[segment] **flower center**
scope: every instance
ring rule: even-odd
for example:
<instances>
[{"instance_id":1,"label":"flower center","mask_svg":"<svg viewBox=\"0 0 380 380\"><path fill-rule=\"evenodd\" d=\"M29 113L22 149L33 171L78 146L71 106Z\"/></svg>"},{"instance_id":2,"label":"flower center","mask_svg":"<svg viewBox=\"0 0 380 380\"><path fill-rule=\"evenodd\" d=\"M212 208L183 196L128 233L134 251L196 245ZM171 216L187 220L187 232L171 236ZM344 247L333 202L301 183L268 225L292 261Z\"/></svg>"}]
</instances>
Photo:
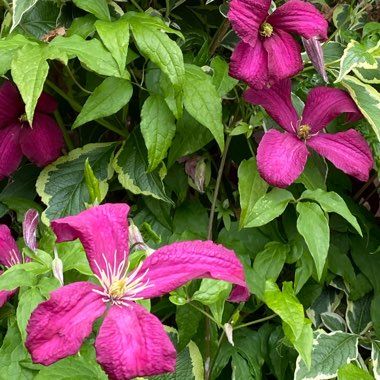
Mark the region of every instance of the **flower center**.
<instances>
[{"instance_id":1,"label":"flower center","mask_svg":"<svg viewBox=\"0 0 380 380\"><path fill-rule=\"evenodd\" d=\"M103 287L103 291L94 288L93 291L103 296L103 302L112 302L110 303L120 306L128 306L128 302L142 299L138 294L145 289L154 285L149 284L149 279L144 279L148 272L148 268L143 274L138 274L143 263L142 261L132 272L128 273L129 265L126 258L120 262L119 266L116 268L116 264L112 266L107 260L104 254L103 255L104 264L101 268L95 260L100 275L94 275L99 281L101 286ZM116 252L114 258L114 263L116 263Z\"/></svg>"},{"instance_id":2,"label":"flower center","mask_svg":"<svg viewBox=\"0 0 380 380\"><path fill-rule=\"evenodd\" d=\"M298 127L296 132L299 139L307 140L309 137L310 132L311 128L309 125L305 124Z\"/></svg>"},{"instance_id":3,"label":"flower center","mask_svg":"<svg viewBox=\"0 0 380 380\"><path fill-rule=\"evenodd\" d=\"M266 22L265 22L261 25L260 30L260 35L264 37L269 37L271 36L273 32L273 28L272 25Z\"/></svg>"}]
</instances>

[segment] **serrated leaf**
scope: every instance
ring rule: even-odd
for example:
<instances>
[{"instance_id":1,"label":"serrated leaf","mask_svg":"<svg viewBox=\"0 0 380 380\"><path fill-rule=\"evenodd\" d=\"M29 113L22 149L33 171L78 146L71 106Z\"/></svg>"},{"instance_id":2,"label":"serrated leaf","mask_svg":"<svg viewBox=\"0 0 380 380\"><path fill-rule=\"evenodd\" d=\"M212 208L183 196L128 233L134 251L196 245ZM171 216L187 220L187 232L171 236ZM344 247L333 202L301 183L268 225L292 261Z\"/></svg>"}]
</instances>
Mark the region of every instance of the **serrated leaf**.
<instances>
[{"instance_id":1,"label":"serrated leaf","mask_svg":"<svg viewBox=\"0 0 380 380\"><path fill-rule=\"evenodd\" d=\"M287 206L289 202L295 200L293 196L289 191L282 189L274 188L268 193L258 199L253 208L252 213L249 214L249 218L246 223L246 228L254 227L258 227L264 225L268 223L283 213Z\"/></svg>"},{"instance_id":2,"label":"serrated leaf","mask_svg":"<svg viewBox=\"0 0 380 380\"><path fill-rule=\"evenodd\" d=\"M342 84L348 91L362 113L370 124L379 141L380 141L380 93L373 87L367 84L362 83L356 78L352 76L347 75L342 82Z\"/></svg>"},{"instance_id":3,"label":"serrated leaf","mask_svg":"<svg viewBox=\"0 0 380 380\"><path fill-rule=\"evenodd\" d=\"M101 75L128 78L128 73L126 72L120 76L119 67L109 51L106 49L100 41L96 39L86 40L78 35L73 35L69 37L57 36L47 47L49 59L61 59L63 53L68 56L69 59L76 57L89 69Z\"/></svg>"},{"instance_id":4,"label":"serrated leaf","mask_svg":"<svg viewBox=\"0 0 380 380\"><path fill-rule=\"evenodd\" d=\"M319 205L309 202L299 202L296 207L297 211L299 214L297 221L297 230L303 237L309 249L310 253L313 258L316 267L318 278L321 278L328 254L330 235L328 220Z\"/></svg>"},{"instance_id":5,"label":"serrated leaf","mask_svg":"<svg viewBox=\"0 0 380 380\"><path fill-rule=\"evenodd\" d=\"M44 299L38 289L33 287L23 292L19 298L16 317L21 336L24 342L26 338L26 327L32 312Z\"/></svg>"},{"instance_id":6,"label":"serrated leaf","mask_svg":"<svg viewBox=\"0 0 380 380\"><path fill-rule=\"evenodd\" d=\"M372 299L373 299L372 295L367 294L367 295L356 301L347 300L346 319L348 327L351 332L359 335L363 335L371 326L372 324L370 311Z\"/></svg>"},{"instance_id":7,"label":"serrated leaf","mask_svg":"<svg viewBox=\"0 0 380 380\"><path fill-rule=\"evenodd\" d=\"M340 82L353 68L376 69L377 67L377 62L374 56L369 52L367 48L356 41L352 40L347 46L344 51L343 55L340 62L340 70L339 75L335 82Z\"/></svg>"},{"instance_id":8,"label":"serrated leaf","mask_svg":"<svg viewBox=\"0 0 380 380\"><path fill-rule=\"evenodd\" d=\"M369 373L362 369L350 363L342 367L338 370L338 380L359 380L357 379L364 380L374 380L374 379Z\"/></svg>"},{"instance_id":9,"label":"serrated leaf","mask_svg":"<svg viewBox=\"0 0 380 380\"><path fill-rule=\"evenodd\" d=\"M243 160L240 165L238 171L238 183L239 189L241 210L240 223L239 223L241 228L244 228L250 218L250 214L253 208L256 203L266 192L269 186L261 177L258 172L257 168L256 159L253 157L248 160Z\"/></svg>"},{"instance_id":10,"label":"serrated leaf","mask_svg":"<svg viewBox=\"0 0 380 380\"><path fill-rule=\"evenodd\" d=\"M311 366L309 370L308 370L303 361L298 358L296 363L295 380L307 380L328 379L337 376L338 369L352 360L356 359L358 355L358 336L342 332L335 332L328 334L321 332L314 338Z\"/></svg>"},{"instance_id":11,"label":"serrated leaf","mask_svg":"<svg viewBox=\"0 0 380 380\"><path fill-rule=\"evenodd\" d=\"M120 19L114 22L104 21L97 21L95 24L96 29L103 43L110 52L117 63L120 71L120 75L124 75L123 74L125 70L127 57L128 53L129 37L129 23L124 19Z\"/></svg>"},{"instance_id":12,"label":"serrated leaf","mask_svg":"<svg viewBox=\"0 0 380 380\"><path fill-rule=\"evenodd\" d=\"M85 145L83 148L74 149L66 156L61 157L57 160L43 169L37 181L36 188L42 200L47 206L42 216L45 221L55 219L69 215L75 215L85 209L85 204L90 202L90 198L86 183L84 174L85 162L87 157L95 175L100 182L100 189L102 197L99 202L103 200L108 190L107 180L111 177L113 172L111 164L115 143L98 143Z\"/></svg>"},{"instance_id":13,"label":"serrated leaf","mask_svg":"<svg viewBox=\"0 0 380 380\"><path fill-rule=\"evenodd\" d=\"M189 343L192 338L197 332L199 323L202 318L202 314L197 310L189 304L185 304L185 305L177 307L175 316L176 322L178 329L179 337L178 348L179 352Z\"/></svg>"},{"instance_id":14,"label":"serrated leaf","mask_svg":"<svg viewBox=\"0 0 380 380\"><path fill-rule=\"evenodd\" d=\"M49 67L46 58L44 46L27 44L23 48L19 50L17 55L11 64L12 77L18 88L25 104L25 110L27 118L31 125L33 121L34 111L38 100L43 90L44 83L48 73Z\"/></svg>"},{"instance_id":15,"label":"serrated leaf","mask_svg":"<svg viewBox=\"0 0 380 380\"><path fill-rule=\"evenodd\" d=\"M122 78L108 77L96 88L86 101L80 113L77 117L72 127L74 129L90 121L111 115L117 112L128 103L132 95L133 89L130 81Z\"/></svg>"},{"instance_id":16,"label":"serrated leaf","mask_svg":"<svg viewBox=\"0 0 380 380\"><path fill-rule=\"evenodd\" d=\"M327 192L320 189L312 190L307 190L303 192L300 199L310 199L315 201L319 203L319 204L325 212L334 212L338 214L348 221L356 230L362 237L362 232L356 218L352 214L348 208L344 200L337 193L333 192Z\"/></svg>"},{"instance_id":17,"label":"serrated leaf","mask_svg":"<svg viewBox=\"0 0 380 380\"><path fill-rule=\"evenodd\" d=\"M119 180L123 187L135 194L141 194L163 200L170 203L172 202L165 194L163 185L159 173L158 169L148 173L148 166L147 151L143 139L139 130L135 128L127 140L123 145L116 155L113 164Z\"/></svg>"},{"instance_id":18,"label":"serrated leaf","mask_svg":"<svg viewBox=\"0 0 380 380\"><path fill-rule=\"evenodd\" d=\"M184 105L189 114L212 133L220 148L223 152L224 144L224 127L222 121L222 107L221 100L212 82L212 78L202 71L202 69L194 65L186 64L186 74L184 86Z\"/></svg>"},{"instance_id":19,"label":"serrated leaf","mask_svg":"<svg viewBox=\"0 0 380 380\"><path fill-rule=\"evenodd\" d=\"M266 282L264 295L267 306L272 309L275 313L279 315L283 322L285 322L290 328L296 340L300 336L303 330L304 320L304 310L302 305L296 297L292 288L292 284L289 282L284 282L282 292L281 292L276 283L272 280L267 280Z\"/></svg>"},{"instance_id":20,"label":"serrated leaf","mask_svg":"<svg viewBox=\"0 0 380 380\"><path fill-rule=\"evenodd\" d=\"M229 76L229 66L226 61L222 60L224 59L219 56L215 56L212 60L210 64L214 71L214 74L212 80L215 87L219 96L224 96L233 89L238 82L239 81Z\"/></svg>"},{"instance_id":21,"label":"serrated leaf","mask_svg":"<svg viewBox=\"0 0 380 380\"><path fill-rule=\"evenodd\" d=\"M11 32L17 27L21 20L23 15L36 4L38 0L13 0L12 3L13 7L12 8L12 26L10 32Z\"/></svg>"},{"instance_id":22,"label":"serrated leaf","mask_svg":"<svg viewBox=\"0 0 380 380\"><path fill-rule=\"evenodd\" d=\"M142 135L144 139L148 152L148 157L149 165L148 170L149 172L155 169L166 156L168 148L170 147L176 129L174 116L168 107L164 99L158 95L150 95L145 101L141 111L141 121L140 126Z\"/></svg>"},{"instance_id":23,"label":"serrated leaf","mask_svg":"<svg viewBox=\"0 0 380 380\"><path fill-rule=\"evenodd\" d=\"M101 20L109 21L110 19L110 13L108 7L107 1L105 0L90 0L92 1L84 0L73 0L74 3L77 7L82 9L94 15Z\"/></svg>"}]
</instances>

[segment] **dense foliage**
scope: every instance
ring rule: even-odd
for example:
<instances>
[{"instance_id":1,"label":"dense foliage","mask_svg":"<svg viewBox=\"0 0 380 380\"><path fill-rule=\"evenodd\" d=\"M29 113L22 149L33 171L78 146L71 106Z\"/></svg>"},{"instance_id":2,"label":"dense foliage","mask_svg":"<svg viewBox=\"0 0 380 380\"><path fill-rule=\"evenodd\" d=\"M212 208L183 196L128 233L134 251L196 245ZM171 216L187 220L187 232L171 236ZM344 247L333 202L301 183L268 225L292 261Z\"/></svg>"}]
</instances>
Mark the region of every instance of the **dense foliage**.
<instances>
[{"instance_id":1,"label":"dense foliage","mask_svg":"<svg viewBox=\"0 0 380 380\"><path fill-rule=\"evenodd\" d=\"M231 0L1 0L0 5L0 302L0 379L126 379L136 377L185 380L248 379L380 379L380 244L378 180L380 161L380 7L376 0L344 1L326 0Z\"/></svg>"}]
</instances>

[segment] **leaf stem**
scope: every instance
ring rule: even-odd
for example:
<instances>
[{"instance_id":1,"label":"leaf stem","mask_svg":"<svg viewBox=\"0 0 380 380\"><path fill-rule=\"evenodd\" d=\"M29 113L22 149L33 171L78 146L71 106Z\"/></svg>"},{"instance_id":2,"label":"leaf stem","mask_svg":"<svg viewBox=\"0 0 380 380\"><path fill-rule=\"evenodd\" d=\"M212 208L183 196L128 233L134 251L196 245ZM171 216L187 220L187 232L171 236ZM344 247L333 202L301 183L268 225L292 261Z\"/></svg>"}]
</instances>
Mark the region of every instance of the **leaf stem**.
<instances>
[{"instance_id":1,"label":"leaf stem","mask_svg":"<svg viewBox=\"0 0 380 380\"><path fill-rule=\"evenodd\" d=\"M69 135L67 130L64 125L61 115L59 112L60 111L55 111L54 114L56 120L58 125L60 128L63 134L63 135L66 145L70 151L74 149L74 145Z\"/></svg>"},{"instance_id":2,"label":"leaf stem","mask_svg":"<svg viewBox=\"0 0 380 380\"><path fill-rule=\"evenodd\" d=\"M212 240L212 236L213 222L215 214L215 210L219 192L220 187L224 168L229 147L232 138L229 134L229 136L227 136L223 153L220 165L218 172L216 183L214 191L210 213L208 227L208 232L207 236L208 240Z\"/></svg>"},{"instance_id":3,"label":"leaf stem","mask_svg":"<svg viewBox=\"0 0 380 380\"><path fill-rule=\"evenodd\" d=\"M212 316L203 309L190 302L189 305L191 306L203 314L209 319L213 321L219 328L223 328L223 326L218 323Z\"/></svg>"},{"instance_id":4,"label":"leaf stem","mask_svg":"<svg viewBox=\"0 0 380 380\"><path fill-rule=\"evenodd\" d=\"M144 11L140 6L135 0L130 0L131 2L135 7L136 8L141 12L145 12Z\"/></svg>"},{"instance_id":5,"label":"leaf stem","mask_svg":"<svg viewBox=\"0 0 380 380\"><path fill-rule=\"evenodd\" d=\"M93 92L89 91L83 87L81 85L77 80L74 75L69 66L66 66L67 71L69 75L77 87L83 91L84 92L91 95L92 93Z\"/></svg>"},{"instance_id":6,"label":"leaf stem","mask_svg":"<svg viewBox=\"0 0 380 380\"><path fill-rule=\"evenodd\" d=\"M272 314L272 315L259 319L239 325L235 327L234 326L234 330L236 330L245 327L260 323L261 323L274 318L278 315L276 314Z\"/></svg>"},{"instance_id":7,"label":"leaf stem","mask_svg":"<svg viewBox=\"0 0 380 380\"><path fill-rule=\"evenodd\" d=\"M219 27L214 36L211 42L209 50L209 54L210 56L214 55L215 52L224 38L229 28L229 19L225 18L222 23Z\"/></svg>"}]
</instances>

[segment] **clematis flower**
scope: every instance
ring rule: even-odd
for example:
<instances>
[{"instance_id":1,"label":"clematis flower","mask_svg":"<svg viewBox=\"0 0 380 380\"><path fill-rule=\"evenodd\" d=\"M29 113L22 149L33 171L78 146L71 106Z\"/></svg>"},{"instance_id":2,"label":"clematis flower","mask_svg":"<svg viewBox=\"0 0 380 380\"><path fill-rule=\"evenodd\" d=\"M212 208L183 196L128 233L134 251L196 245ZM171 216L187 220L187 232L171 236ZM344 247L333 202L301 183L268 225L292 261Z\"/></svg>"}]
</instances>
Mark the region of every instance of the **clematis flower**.
<instances>
[{"instance_id":1,"label":"clematis flower","mask_svg":"<svg viewBox=\"0 0 380 380\"><path fill-rule=\"evenodd\" d=\"M307 97L304 110L300 119L291 102L291 80L284 80L277 83L268 89L258 90L251 89L245 92L244 96L247 101L262 106L267 112L286 132L282 133L274 129L269 130L262 139L259 145L257 153L257 164L260 175L271 185L279 187L286 187L296 180L303 170L309 153L308 146L329 160L338 168L362 181L366 181L373 164L373 158L368 144L358 131L352 129L342 132L331 134L322 131L331 121L342 113L347 113L347 121L356 121L362 118L361 113L347 92L336 88L320 87L312 88Z\"/></svg>"},{"instance_id":2,"label":"clematis flower","mask_svg":"<svg viewBox=\"0 0 380 380\"><path fill-rule=\"evenodd\" d=\"M239 301L247 290L242 266L233 251L227 249L210 241L189 241L170 244L157 250L134 270L128 273L128 227L127 216L129 208L126 204L106 204L92 208L75 215L52 221L51 226L57 237L57 242L68 241L79 238L83 245L91 268L99 283L85 282L72 283L52 292L50 299L39 305L32 314L28 324L26 346L30 352L34 362L49 365L60 359L78 352L84 339L90 335L94 321L105 314L104 320L100 328L95 344L97 360L111 379L128 379L138 376L152 375L175 370L176 352L159 319L135 302L137 300L162 296L195 278L213 278L227 281L237 284L234 300Z\"/></svg>"},{"instance_id":3,"label":"clematis flower","mask_svg":"<svg viewBox=\"0 0 380 380\"><path fill-rule=\"evenodd\" d=\"M33 124L31 127L26 119L24 104L17 88L10 81L5 81L0 87L0 180L8 176L14 172L18 167L24 155L32 162L38 166L44 166L58 158L63 146L63 137L60 129L53 118L49 114L53 112L57 106L56 100L46 93L42 94L37 104Z\"/></svg>"},{"instance_id":4,"label":"clematis flower","mask_svg":"<svg viewBox=\"0 0 380 380\"><path fill-rule=\"evenodd\" d=\"M12 237L10 229L5 225L0 225L0 264L6 268L8 268L14 265L22 263L23 261L21 253L13 237ZM16 293L17 289L15 289L10 291L6 290L0 290L0 308ZM0 275L4 272L0 271Z\"/></svg>"},{"instance_id":5,"label":"clematis flower","mask_svg":"<svg viewBox=\"0 0 380 380\"><path fill-rule=\"evenodd\" d=\"M299 0L290 0L275 10L272 14L268 16L271 0L232 0L228 14L229 19L234 30L242 40L236 47L232 55L230 65L230 75L235 78L244 81L254 88L262 88L272 84L282 79L291 77L303 69L300 46L289 33L295 33L307 39L314 37L321 39L327 39L327 32L328 24L321 13L310 3Z\"/></svg>"}]
</instances>

